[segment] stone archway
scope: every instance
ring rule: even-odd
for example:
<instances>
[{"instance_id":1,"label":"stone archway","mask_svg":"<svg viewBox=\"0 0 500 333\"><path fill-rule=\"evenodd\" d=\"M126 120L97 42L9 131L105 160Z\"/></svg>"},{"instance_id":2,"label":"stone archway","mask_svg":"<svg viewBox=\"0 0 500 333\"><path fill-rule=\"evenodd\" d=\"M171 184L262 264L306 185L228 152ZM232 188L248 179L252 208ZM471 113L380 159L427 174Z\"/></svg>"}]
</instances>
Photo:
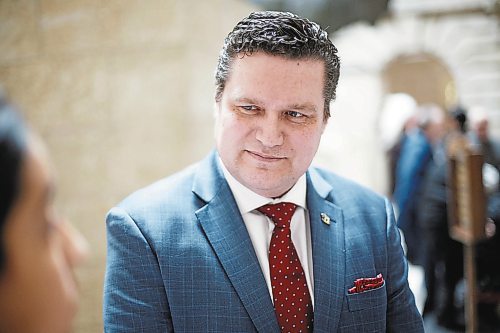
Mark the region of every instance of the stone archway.
<instances>
[{"instance_id":1,"label":"stone archway","mask_svg":"<svg viewBox=\"0 0 500 333\"><path fill-rule=\"evenodd\" d=\"M388 63L382 73L382 77L384 84L384 89L385 93L406 93L413 97L418 105L431 103L440 106L443 110L447 110L456 105L457 101L456 87L453 78L446 67L441 60L430 54L419 54L399 56Z\"/></svg>"},{"instance_id":2,"label":"stone archway","mask_svg":"<svg viewBox=\"0 0 500 333\"><path fill-rule=\"evenodd\" d=\"M481 106L490 113L492 133L500 133L500 47L497 42L499 29L497 18L476 13L466 15L429 17L404 16L391 18L380 22L374 26L358 23L338 31L333 37L341 58L341 76L337 93L337 100L331 105L332 115L326 130L315 162L334 170L340 174L357 181L381 193L386 194L387 182L386 164L381 146L378 125L381 104L385 93L383 73L388 64L400 57L421 54L430 55L441 62L448 70L456 87L457 101L466 107Z\"/></svg>"}]
</instances>

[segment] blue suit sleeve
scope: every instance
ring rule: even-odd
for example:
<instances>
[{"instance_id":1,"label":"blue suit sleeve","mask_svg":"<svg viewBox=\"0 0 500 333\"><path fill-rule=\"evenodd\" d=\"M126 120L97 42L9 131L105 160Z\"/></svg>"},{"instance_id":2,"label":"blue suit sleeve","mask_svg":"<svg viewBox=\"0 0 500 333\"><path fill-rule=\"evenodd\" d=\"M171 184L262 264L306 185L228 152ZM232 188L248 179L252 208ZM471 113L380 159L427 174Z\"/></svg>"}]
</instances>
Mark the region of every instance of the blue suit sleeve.
<instances>
[{"instance_id":1,"label":"blue suit sleeve","mask_svg":"<svg viewBox=\"0 0 500 333\"><path fill-rule=\"evenodd\" d=\"M387 222L387 247L388 245L387 256L388 268L387 272L388 276L387 293L388 298L387 311L387 332L424 332L424 330L422 318L416 307L414 297L411 291L407 280L408 276L408 265L403 252L399 231L396 226L392 207L387 198L385 204L388 221Z\"/></svg>"},{"instance_id":2,"label":"blue suit sleeve","mask_svg":"<svg viewBox=\"0 0 500 333\"><path fill-rule=\"evenodd\" d=\"M107 258L104 288L103 315L105 332L172 332L173 330L167 298L158 262L156 255L138 226L132 218L121 208L113 208L109 213L106 220L107 234Z\"/></svg>"}]
</instances>

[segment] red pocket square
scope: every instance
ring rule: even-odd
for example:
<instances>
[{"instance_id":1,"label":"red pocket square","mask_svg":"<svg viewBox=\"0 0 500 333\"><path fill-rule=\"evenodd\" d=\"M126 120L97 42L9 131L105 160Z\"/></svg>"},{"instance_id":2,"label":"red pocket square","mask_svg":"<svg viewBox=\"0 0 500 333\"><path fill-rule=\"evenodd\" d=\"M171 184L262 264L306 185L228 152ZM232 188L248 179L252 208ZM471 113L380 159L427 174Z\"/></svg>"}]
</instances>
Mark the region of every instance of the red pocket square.
<instances>
[{"instance_id":1,"label":"red pocket square","mask_svg":"<svg viewBox=\"0 0 500 333\"><path fill-rule=\"evenodd\" d=\"M372 278L359 278L354 281L354 287L350 288L348 291L349 294L361 293L362 292L370 290L375 289L383 285L384 281L382 274L378 274L376 277Z\"/></svg>"}]
</instances>

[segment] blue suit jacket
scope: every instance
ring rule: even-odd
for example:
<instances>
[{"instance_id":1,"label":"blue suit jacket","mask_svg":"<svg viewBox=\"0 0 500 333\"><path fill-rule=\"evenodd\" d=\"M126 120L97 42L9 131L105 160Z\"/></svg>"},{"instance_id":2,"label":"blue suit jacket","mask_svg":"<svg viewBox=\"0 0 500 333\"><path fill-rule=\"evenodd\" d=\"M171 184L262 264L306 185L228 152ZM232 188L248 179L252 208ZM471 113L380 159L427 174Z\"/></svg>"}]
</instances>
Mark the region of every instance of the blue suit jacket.
<instances>
[{"instance_id":1,"label":"blue suit jacket","mask_svg":"<svg viewBox=\"0 0 500 333\"><path fill-rule=\"evenodd\" d=\"M104 323L106 332L280 332L266 283L248 233L232 194L218 164L218 155L214 152L202 162L133 194L108 213L107 220L108 252L104 291ZM311 225L314 279L314 332L423 332L423 324L407 282L407 269L391 207L388 201L350 182L323 170L311 168L307 173L307 202ZM358 294L347 294L357 277L374 277L381 272L386 282L382 287ZM323 212L332 218L328 226L319 218Z\"/></svg>"}]
</instances>

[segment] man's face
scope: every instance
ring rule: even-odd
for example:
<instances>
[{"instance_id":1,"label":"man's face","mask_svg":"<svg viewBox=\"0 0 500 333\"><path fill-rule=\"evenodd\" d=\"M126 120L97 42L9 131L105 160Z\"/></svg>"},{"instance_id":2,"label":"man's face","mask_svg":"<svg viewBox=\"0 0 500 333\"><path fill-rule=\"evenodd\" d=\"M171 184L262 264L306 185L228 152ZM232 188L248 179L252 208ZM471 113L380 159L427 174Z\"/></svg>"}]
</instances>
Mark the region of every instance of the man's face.
<instances>
[{"instance_id":1,"label":"man's face","mask_svg":"<svg viewBox=\"0 0 500 333\"><path fill-rule=\"evenodd\" d=\"M222 161L232 176L252 191L266 197L278 197L286 193L305 172L310 165L318 147L325 126L323 89L324 85L324 63L319 60L293 60L257 52L250 56L236 57L232 64L231 72L220 100L216 105L216 145Z\"/></svg>"}]
</instances>

